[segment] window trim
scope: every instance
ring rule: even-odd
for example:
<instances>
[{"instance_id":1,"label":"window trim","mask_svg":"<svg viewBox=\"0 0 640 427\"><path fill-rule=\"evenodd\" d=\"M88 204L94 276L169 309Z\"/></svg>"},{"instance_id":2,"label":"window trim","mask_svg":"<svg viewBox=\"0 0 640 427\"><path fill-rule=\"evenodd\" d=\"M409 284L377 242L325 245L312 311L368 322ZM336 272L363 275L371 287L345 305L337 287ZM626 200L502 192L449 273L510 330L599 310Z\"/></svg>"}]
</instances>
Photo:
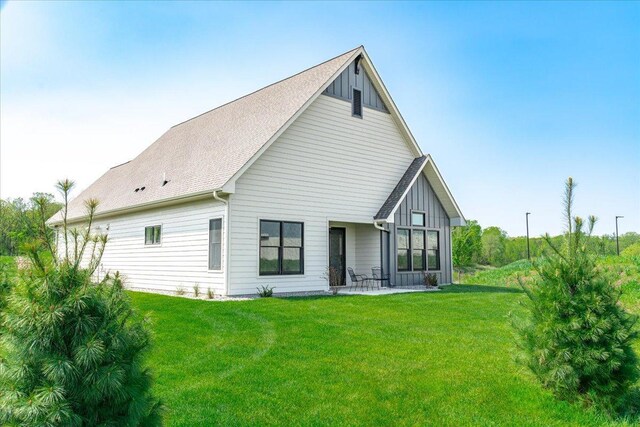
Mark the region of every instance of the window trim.
<instances>
[{"instance_id":1,"label":"window trim","mask_svg":"<svg viewBox=\"0 0 640 427\"><path fill-rule=\"evenodd\" d=\"M223 214L218 216L210 217L207 222L208 239L207 266L207 271L214 273L219 273L224 271L225 249L225 239L226 237L224 231L225 224L225 220ZM220 229L221 237L221 250L220 269L210 269L210 261L211 241L210 224L212 220L216 220L221 219L221 231Z\"/></svg>"},{"instance_id":2,"label":"window trim","mask_svg":"<svg viewBox=\"0 0 640 427\"><path fill-rule=\"evenodd\" d=\"M281 220L258 218L258 224L257 267L257 278L281 277L283 276L292 277L304 277L305 273L305 240L304 221L283 219ZM262 222L272 222L279 223L280 231L279 246L264 246L267 247L278 248L278 273L262 273L260 269L261 251L262 247L261 240L261 228ZM300 250L300 257L301 271L297 272L283 272L282 264L283 258L283 253L285 248L296 248ZM284 246L283 229L284 223L300 224L301 228L301 246Z\"/></svg>"},{"instance_id":3,"label":"window trim","mask_svg":"<svg viewBox=\"0 0 640 427\"><path fill-rule=\"evenodd\" d=\"M150 225L144 227L143 241L145 247L158 247L162 246L162 243L164 239L163 225L161 222L160 224L156 224ZM151 243L147 243L146 234L146 230L149 228L156 228L154 227L159 227L160 231L160 241L158 242Z\"/></svg>"}]
</instances>

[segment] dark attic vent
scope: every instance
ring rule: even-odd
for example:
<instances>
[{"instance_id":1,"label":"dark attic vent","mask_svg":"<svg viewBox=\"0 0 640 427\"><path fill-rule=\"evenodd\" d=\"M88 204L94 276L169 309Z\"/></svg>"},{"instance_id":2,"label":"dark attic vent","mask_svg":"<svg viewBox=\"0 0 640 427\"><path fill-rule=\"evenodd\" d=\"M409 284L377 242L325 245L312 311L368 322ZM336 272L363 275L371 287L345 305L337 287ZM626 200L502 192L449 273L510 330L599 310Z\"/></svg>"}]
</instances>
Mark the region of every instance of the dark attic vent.
<instances>
[{"instance_id":1,"label":"dark attic vent","mask_svg":"<svg viewBox=\"0 0 640 427\"><path fill-rule=\"evenodd\" d=\"M164 180L162 184L162 186L164 186L168 183L170 182L168 180Z\"/></svg>"},{"instance_id":2,"label":"dark attic vent","mask_svg":"<svg viewBox=\"0 0 640 427\"><path fill-rule=\"evenodd\" d=\"M360 90L358 89L353 88L352 105L353 109L352 110L352 115L357 117L362 118L362 94Z\"/></svg>"},{"instance_id":3,"label":"dark attic vent","mask_svg":"<svg viewBox=\"0 0 640 427\"><path fill-rule=\"evenodd\" d=\"M140 188L137 188L133 191L135 192L139 192L140 190Z\"/></svg>"},{"instance_id":4,"label":"dark attic vent","mask_svg":"<svg viewBox=\"0 0 640 427\"><path fill-rule=\"evenodd\" d=\"M142 191L144 191L146 187L144 186L139 189Z\"/></svg>"}]
</instances>

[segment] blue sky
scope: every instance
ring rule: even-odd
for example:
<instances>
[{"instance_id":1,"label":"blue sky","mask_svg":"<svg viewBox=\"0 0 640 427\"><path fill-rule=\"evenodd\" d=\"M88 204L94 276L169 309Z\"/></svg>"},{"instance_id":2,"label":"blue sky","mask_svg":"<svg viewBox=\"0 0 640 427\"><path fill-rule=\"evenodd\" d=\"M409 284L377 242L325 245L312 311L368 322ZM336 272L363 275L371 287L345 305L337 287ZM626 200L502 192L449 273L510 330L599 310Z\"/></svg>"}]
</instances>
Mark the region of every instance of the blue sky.
<instances>
[{"instance_id":1,"label":"blue sky","mask_svg":"<svg viewBox=\"0 0 640 427\"><path fill-rule=\"evenodd\" d=\"M524 213L529 210L532 235L562 231L560 204L564 180L571 175L578 183L577 214L600 216L597 234L614 232L614 215L621 215L620 232L640 230L640 3L521 3L229 3L73 2L23 3L3 2L0 14L0 189L2 198L28 196L35 191L52 191L55 180L67 176L76 180L80 189L87 186L111 166L132 159L172 125L364 43L367 50L404 117L425 152L433 156L467 218L477 219L483 226L498 225L514 236L524 234Z\"/></svg>"}]
</instances>

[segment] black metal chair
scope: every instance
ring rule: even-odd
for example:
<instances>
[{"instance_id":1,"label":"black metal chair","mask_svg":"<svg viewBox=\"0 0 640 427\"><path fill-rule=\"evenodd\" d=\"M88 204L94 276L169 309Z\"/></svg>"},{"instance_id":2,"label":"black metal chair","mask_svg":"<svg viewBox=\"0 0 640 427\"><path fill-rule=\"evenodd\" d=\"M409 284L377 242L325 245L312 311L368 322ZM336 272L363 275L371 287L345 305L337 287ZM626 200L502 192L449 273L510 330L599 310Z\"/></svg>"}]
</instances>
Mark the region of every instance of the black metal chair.
<instances>
[{"instance_id":1,"label":"black metal chair","mask_svg":"<svg viewBox=\"0 0 640 427\"><path fill-rule=\"evenodd\" d=\"M373 267L372 270L372 277L371 281L377 284L378 288L382 287L386 287L385 284L388 285L389 283L389 275L387 274L383 274L382 271L381 267Z\"/></svg>"},{"instance_id":2,"label":"black metal chair","mask_svg":"<svg viewBox=\"0 0 640 427\"><path fill-rule=\"evenodd\" d=\"M369 288L369 284L371 279L364 275L356 274L355 273L351 267L348 267L347 270L349 274L352 284L357 291L358 284L360 284L362 290L366 284L368 290Z\"/></svg>"}]
</instances>

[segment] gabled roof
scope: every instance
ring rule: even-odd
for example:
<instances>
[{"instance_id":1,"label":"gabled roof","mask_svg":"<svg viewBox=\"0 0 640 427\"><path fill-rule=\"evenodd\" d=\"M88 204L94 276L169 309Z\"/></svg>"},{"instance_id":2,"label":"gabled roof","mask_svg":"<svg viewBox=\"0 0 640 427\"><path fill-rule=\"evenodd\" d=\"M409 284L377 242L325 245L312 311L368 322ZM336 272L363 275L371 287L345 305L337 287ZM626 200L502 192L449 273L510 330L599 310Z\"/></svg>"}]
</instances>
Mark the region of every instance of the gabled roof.
<instances>
[{"instance_id":1,"label":"gabled roof","mask_svg":"<svg viewBox=\"0 0 640 427\"><path fill-rule=\"evenodd\" d=\"M263 146L280 134L307 105L318 94L364 50L361 46L332 59L174 126L133 160L110 169L96 181L73 199L69 205L68 217L71 221L85 216L84 201L92 198L99 199L98 215L156 203L168 200L208 193L223 187L250 161ZM49 223L59 223L62 215L55 215ZM164 179L169 182L163 186Z\"/></svg>"},{"instance_id":2,"label":"gabled roof","mask_svg":"<svg viewBox=\"0 0 640 427\"><path fill-rule=\"evenodd\" d=\"M360 56L360 65L365 69L373 85L399 129L412 153L419 158L424 156L364 49L360 46L332 59L174 126L133 160L112 168L70 202L68 216L69 221L80 220L85 217L84 201L93 198L100 202L96 215L101 216L210 195L214 191L232 194L235 190L235 182L356 57ZM432 168L441 182L436 192L448 213L455 211L464 220L434 164ZM60 212L49 220L50 224L60 224L62 216ZM449 202L444 203L443 196L448 196ZM425 165L431 164L428 155Z\"/></svg>"},{"instance_id":3,"label":"gabled roof","mask_svg":"<svg viewBox=\"0 0 640 427\"><path fill-rule=\"evenodd\" d=\"M394 216L396 211L421 173L424 173L439 200L450 219L452 226L464 226L466 222L455 200L450 192L431 157L428 155L415 158L409 166L374 218L375 221L386 222L394 222Z\"/></svg>"}]
</instances>

